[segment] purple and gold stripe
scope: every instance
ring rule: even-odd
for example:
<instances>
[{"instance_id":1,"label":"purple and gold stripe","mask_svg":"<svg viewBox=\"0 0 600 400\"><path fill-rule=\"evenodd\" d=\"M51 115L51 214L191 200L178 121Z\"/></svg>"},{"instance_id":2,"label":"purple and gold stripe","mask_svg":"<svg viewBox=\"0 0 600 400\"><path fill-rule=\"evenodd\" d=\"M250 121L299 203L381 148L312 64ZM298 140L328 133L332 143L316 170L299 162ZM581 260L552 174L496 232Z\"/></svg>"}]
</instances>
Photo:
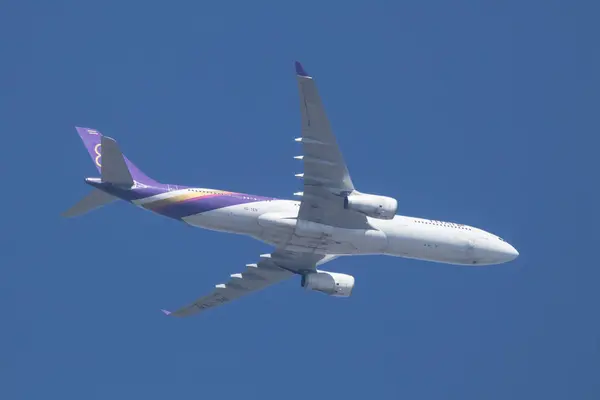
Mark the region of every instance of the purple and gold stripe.
<instances>
[{"instance_id":1,"label":"purple and gold stripe","mask_svg":"<svg viewBox=\"0 0 600 400\"><path fill-rule=\"evenodd\" d=\"M170 185L162 185L158 187L140 187L129 189L115 187L101 183L89 182L89 184L141 207L165 216L176 219L180 219L200 213L237 205L261 201L275 200L274 198L258 196L234 192L209 189L199 189Z\"/></svg>"},{"instance_id":2,"label":"purple and gold stripe","mask_svg":"<svg viewBox=\"0 0 600 400\"><path fill-rule=\"evenodd\" d=\"M172 192L172 195L168 197L159 197L153 200L140 202L142 207L157 212L163 208L170 207L187 202L192 202L203 199L207 199L213 197L231 195L230 192L207 190L184 189Z\"/></svg>"}]
</instances>

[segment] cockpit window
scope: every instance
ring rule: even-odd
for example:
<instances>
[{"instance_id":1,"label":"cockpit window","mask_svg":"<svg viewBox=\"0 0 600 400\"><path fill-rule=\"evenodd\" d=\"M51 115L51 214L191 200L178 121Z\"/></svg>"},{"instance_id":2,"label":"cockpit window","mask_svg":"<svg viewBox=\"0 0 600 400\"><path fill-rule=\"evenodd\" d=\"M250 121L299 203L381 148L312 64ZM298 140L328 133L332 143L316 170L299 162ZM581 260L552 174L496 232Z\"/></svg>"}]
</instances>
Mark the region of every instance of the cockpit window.
<instances>
[{"instance_id":1,"label":"cockpit window","mask_svg":"<svg viewBox=\"0 0 600 400\"><path fill-rule=\"evenodd\" d=\"M500 237L498 237L498 239L504 242L505 240Z\"/></svg>"}]
</instances>

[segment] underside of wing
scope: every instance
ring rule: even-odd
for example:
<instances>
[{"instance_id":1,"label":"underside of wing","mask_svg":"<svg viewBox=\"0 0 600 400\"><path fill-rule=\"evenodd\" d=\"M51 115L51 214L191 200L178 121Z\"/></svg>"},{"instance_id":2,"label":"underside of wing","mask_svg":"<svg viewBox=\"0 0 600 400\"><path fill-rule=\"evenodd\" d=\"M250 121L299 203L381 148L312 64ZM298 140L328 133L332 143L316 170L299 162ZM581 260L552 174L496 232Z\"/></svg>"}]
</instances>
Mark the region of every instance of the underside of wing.
<instances>
[{"instance_id":1,"label":"underside of wing","mask_svg":"<svg viewBox=\"0 0 600 400\"><path fill-rule=\"evenodd\" d=\"M336 256L327 256L304 253L295 253L284 251L275 251L274 253L261 255L259 263L247 264L244 272L230 275L230 280L226 283L216 285L212 293L199 298L192 303L173 312L162 310L168 316L185 317L196 314L208 309L213 308L280 282L296 274L301 274L305 271L315 270L317 266L334 259Z\"/></svg>"},{"instance_id":2,"label":"underside of wing","mask_svg":"<svg viewBox=\"0 0 600 400\"><path fill-rule=\"evenodd\" d=\"M304 220L342 227L357 227L364 224L364 218L344 210L344 202L345 196L354 191L354 186L342 154L332 130L313 77L309 76L300 63L296 61L296 72L299 90L301 118L301 136L295 140L301 143L303 154L295 158L303 161L303 173L295 175L304 180L303 191L295 194L302 197L298 218Z\"/></svg>"},{"instance_id":3,"label":"underside of wing","mask_svg":"<svg viewBox=\"0 0 600 400\"><path fill-rule=\"evenodd\" d=\"M325 188L333 193L340 194L353 191L354 187L342 154L332 131L320 97L314 79L308 75L300 63L296 62L296 70L299 89L301 117L301 137L295 140L301 142L303 149L303 154L300 158L304 164L304 172L302 177L306 185Z\"/></svg>"}]
</instances>

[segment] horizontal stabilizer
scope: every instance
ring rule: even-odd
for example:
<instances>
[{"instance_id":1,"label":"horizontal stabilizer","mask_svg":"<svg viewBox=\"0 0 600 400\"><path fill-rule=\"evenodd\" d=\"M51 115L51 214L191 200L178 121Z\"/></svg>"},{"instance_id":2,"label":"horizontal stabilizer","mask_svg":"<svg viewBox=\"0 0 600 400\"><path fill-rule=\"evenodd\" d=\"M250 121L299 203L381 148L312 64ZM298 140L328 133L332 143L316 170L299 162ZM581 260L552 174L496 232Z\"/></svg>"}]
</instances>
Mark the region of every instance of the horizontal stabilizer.
<instances>
[{"instance_id":1,"label":"horizontal stabilizer","mask_svg":"<svg viewBox=\"0 0 600 400\"><path fill-rule=\"evenodd\" d=\"M89 194L68 210L60 214L65 217L73 217L81 215L100 207L110 203L117 199L117 198L109 194L104 192L97 189L93 189Z\"/></svg>"},{"instance_id":2,"label":"horizontal stabilizer","mask_svg":"<svg viewBox=\"0 0 600 400\"><path fill-rule=\"evenodd\" d=\"M120 150L117 143L114 139L102 135L101 142L101 154L102 158L101 173L101 178L103 182L105 182L120 186L132 186L134 182L123 155Z\"/></svg>"}]
</instances>

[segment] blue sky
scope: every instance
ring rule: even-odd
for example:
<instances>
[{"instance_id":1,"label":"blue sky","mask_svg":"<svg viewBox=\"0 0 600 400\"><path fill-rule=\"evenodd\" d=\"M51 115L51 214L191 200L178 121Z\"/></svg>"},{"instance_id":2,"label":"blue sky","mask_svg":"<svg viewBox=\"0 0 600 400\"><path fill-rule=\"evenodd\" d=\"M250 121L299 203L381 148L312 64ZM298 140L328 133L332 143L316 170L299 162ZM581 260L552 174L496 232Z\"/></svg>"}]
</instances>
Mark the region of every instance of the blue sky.
<instances>
[{"instance_id":1,"label":"blue sky","mask_svg":"<svg viewBox=\"0 0 600 400\"><path fill-rule=\"evenodd\" d=\"M599 66L597 1L477 1L219 2L3 1L0 14L0 130L4 142L0 168L4 188L0 262L0 302L4 307L0 336L0 397L8 399L103 399L300 398L521 399L600 399L600 335L597 248ZM468 268L386 257L359 257L336 260L327 266L356 276L357 284L351 299L337 299L302 291L296 279L186 321L166 318L158 310L186 304L270 249L248 238L196 229L118 203L75 220L64 220L58 215L89 191L82 179L96 172L73 126L91 126L117 139L126 155L148 174L161 181L286 198L300 188L297 172L299 109L293 62L298 58L315 77L356 186L362 191L396 196L401 214L467 223L494 232L515 245L522 255L514 263L486 268Z\"/></svg>"}]
</instances>

